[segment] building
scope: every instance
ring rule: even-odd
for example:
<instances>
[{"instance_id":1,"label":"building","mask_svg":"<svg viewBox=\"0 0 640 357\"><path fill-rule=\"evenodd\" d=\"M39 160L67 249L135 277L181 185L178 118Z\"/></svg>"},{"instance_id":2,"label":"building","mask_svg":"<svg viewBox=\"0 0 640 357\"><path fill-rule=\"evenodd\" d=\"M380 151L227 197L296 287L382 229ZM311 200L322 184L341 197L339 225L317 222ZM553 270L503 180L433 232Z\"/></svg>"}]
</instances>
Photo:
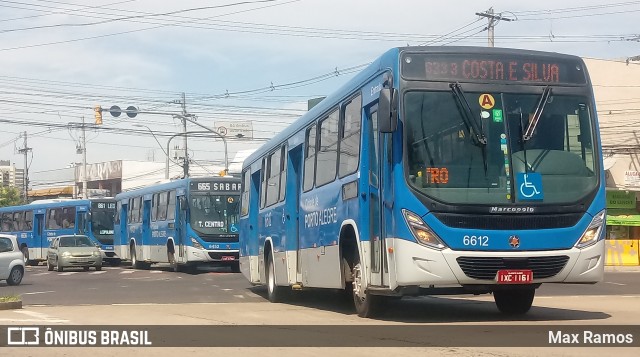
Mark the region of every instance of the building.
<instances>
[{"instance_id":1,"label":"building","mask_svg":"<svg viewBox=\"0 0 640 357\"><path fill-rule=\"evenodd\" d=\"M22 193L24 185L24 169L19 169L15 167L15 163L12 163L8 160L0 160L0 185L5 186L15 187Z\"/></svg>"},{"instance_id":2,"label":"building","mask_svg":"<svg viewBox=\"0 0 640 357\"><path fill-rule=\"evenodd\" d=\"M607 191L607 265L640 265L640 259L638 253L638 244L640 240L640 206L639 201L640 191L640 63L634 62L585 58L585 60L593 83L603 148Z\"/></svg>"}]
</instances>

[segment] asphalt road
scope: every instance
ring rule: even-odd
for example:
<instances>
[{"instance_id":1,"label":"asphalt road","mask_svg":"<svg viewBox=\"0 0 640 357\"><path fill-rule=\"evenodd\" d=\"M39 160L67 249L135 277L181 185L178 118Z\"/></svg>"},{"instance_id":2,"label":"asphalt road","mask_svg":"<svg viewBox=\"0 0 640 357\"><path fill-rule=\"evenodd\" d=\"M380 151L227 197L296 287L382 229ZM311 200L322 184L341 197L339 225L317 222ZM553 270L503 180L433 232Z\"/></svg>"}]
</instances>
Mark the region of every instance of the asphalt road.
<instances>
[{"instance_id":1,"label":"asphalt road","mask_svg":"<svg viewBox=\"0 0 640 357\"><path fill-rule=\"evenodd\" d=\"M105 267L99 272L91 270L86 272L81 269L49 272L45 266L28 267L25 277L21 285L16 287L7 286L5 282L0 282L0 295L21 294L24 305L51 305L60 306L124 304L138 304L145 303L164 304L187 303L231 303L266 302L263 288L253 288L241 273L232 273L226 267L208 267L199 269L195 274L170 272L167 267L154 267L149 270L136 270L127 266L115 267ZM538 290L536 298L545 298L559 296L611 296L640 295L640 270L635 271L606 272L604 281L593 285L543 284ZM330 305L322 307L340 309L341 305L332 303L340 298L337 293L332 291L315 290L297 293L294 300L300 304L318 302L322 306L324 301L332 301ZM395 304L415 304L425 300L446 299L443 297L431 298L430 297L403 299Z\"/></svg>"}]
</instances>

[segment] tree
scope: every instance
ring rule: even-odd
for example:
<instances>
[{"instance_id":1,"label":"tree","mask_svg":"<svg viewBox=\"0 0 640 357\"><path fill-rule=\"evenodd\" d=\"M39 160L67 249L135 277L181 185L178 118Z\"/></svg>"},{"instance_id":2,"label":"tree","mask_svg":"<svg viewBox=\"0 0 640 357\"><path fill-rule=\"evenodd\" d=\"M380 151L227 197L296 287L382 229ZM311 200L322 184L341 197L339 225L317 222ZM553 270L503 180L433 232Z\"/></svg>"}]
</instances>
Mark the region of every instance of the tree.
<instances>
[{"instance_id":1,"label":"tree","mask_svg":"<svg viewBox=\"0 0 640 357\"><path fill-rule=\"evenodd\" d=\"M12 206L22 204L22 199L20 196L20 192L15 187L1 186L0 189L0 207Z\"/></svg>"}]
</instances>

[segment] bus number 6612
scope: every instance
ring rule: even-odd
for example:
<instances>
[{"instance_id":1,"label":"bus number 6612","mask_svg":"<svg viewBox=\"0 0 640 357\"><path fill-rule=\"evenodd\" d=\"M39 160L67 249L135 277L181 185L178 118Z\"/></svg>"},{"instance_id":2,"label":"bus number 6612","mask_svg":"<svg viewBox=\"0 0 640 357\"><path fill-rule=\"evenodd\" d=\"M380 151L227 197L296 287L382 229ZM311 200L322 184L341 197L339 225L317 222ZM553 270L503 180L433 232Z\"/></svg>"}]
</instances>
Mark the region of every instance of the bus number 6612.
<instances>
[{"instance_id":1,"label":"bus number 6612","mask_svg":"<svg viewBox=\"0 0 640 357\"><path fill-rule=\"evenodd\" d=\"M469 236L470 235L465 235L463 238L463 245L468 246L481 246L485 247L488 246L489 238L488 236L477 236L473 235Z\"/></svg>"}]
</instances>

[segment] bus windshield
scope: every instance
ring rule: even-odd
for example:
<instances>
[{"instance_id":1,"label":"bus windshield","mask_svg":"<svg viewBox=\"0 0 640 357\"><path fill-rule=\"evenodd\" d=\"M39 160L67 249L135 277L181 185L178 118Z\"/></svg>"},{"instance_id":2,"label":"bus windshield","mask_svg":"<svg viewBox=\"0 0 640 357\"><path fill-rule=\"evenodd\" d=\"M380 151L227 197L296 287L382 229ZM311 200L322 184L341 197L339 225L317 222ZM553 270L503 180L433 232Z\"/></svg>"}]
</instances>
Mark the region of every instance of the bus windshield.
<instances>
[{"instance_id":1,"label":"bus windshield","mask_svg":"<svg viewBox=\"0 0 640 357\"><path fill-rule=\"evenodd\" d=\"M114 232L115 206L115 202L93 202L92 205L91 222L92 232L98 241L102 244L114 244Z\"/></svg>"},{"instance_id":2,"label":"bus windshield","mask_svg":"<svg viewBox=\"0 0 640 357\"><path fill-rule=\"evenodd\" d=\"M516 187L518 183L513 176L519 173L537 173L541 176L544 199L537 203L569 203L578 201L596 188L598 181L595 165L593 120L590 114L590 99L584 96L551 94L546 97L545 105L541 105L542 94L506 93L496 92L410 91L404 95L404 118L407 134L406 145L409 183L419 191L434 199L451 204L498 204L521 203ZM525 134L537 110L539 119L531 137L525 139ZM478 145L474 137L486 137L486 145ZM465 98L471 110L461 105Z\"/></svg>"},{"instance_id":3,"label":"bus windshield","mask_svg":"<svg viewBox=\"0 0 640 357\"><path fill-rule=\"evenodd\" d=\"M190 203L190 222L193 229L199 233L205 235L217 235L238 234L237 228L239 208L239 195L233 195L191 194Z\"/></svg>"}]
</instances>

